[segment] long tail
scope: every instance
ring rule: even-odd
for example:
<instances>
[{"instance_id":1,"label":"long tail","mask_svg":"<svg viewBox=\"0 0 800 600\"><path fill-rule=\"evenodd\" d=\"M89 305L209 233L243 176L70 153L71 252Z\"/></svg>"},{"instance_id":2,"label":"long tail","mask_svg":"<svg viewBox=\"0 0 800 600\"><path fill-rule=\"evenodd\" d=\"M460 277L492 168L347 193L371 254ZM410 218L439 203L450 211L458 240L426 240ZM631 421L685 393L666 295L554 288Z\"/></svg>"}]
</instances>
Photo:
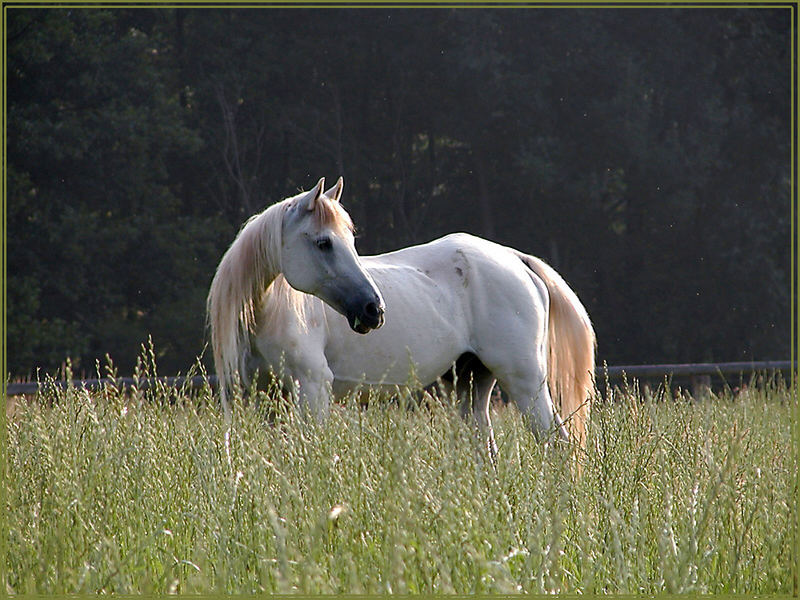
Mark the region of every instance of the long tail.
<instances>
[{"instance_id":1,"label":"long tail","mask_svg":"<svg viewBox=\"0 0 800 600\"><path fill-rule=\"evenodd\" d=\"M566 420L571 437L584 449L586 444L586 431L594 395L594 375L596 338L588 313L574 292L554 269L538 258L519 253L520 260L545 283L550 297L548 335L548 378L551 395L562 418Z\"/></svg>"}]
</instances>

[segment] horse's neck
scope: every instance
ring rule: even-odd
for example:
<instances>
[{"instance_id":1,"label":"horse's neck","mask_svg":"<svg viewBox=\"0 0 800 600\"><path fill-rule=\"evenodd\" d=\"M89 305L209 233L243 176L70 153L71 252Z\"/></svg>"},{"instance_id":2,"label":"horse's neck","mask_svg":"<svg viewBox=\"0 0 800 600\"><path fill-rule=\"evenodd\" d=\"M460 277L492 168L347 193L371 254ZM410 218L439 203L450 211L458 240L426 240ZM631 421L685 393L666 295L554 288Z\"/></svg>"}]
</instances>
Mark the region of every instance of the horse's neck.
<instances>
[{"instance_id":1,"label":"horse's neck","mask_svg":"<svg viewBox=\"0 0 800 600\"><path fill-rule=\"evenodd\" d=\"M257 320L258 336L283 336L288 330L305 331L310 320L319 319L320 313L324 314L321 301L310 295L297 291L290 286L282 274L278 274L267 287L259 300Z\"/></svg>"},{"instance_id":2,"label":"horse's neck","mask_svg":"<svg viewBox=\"0 0 800 600\"><path fill-rule=\"evenodd\" d=\"M321 310L321 301L313 297L293 289L280 272L281 232L280 225L283 213L288 205L288 200L271 206L262 213L252 218L252 223L248 223L243 230L242 249L243 259L242 266L252 278L251 283L255 331L250 331L259 337L266 336L281 336L289 330L305 331L313 308L318 305L316 312Z\"/></svg>"},{"instance_id":3,"label":"horse's neck","mask_svg":"<svg viewBox=\"0 0 800 600\"><path fill-rule=\"evenodd\" d=\"M280 218L281 213L279 205L273 205L262 213L252 218L245 226L240 236L241 248L240 252L241 260L241 267L254 279L252 283L257 290L267 290L280 275Z\"/></svg>"}]
</instances>

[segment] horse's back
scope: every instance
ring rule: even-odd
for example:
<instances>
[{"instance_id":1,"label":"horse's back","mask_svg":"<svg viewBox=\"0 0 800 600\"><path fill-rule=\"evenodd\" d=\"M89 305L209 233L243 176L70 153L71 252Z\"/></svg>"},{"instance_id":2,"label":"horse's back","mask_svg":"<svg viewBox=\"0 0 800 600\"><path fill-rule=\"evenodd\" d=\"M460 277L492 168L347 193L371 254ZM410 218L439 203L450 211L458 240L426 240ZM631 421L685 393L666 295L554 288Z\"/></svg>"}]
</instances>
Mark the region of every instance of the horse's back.
<instances>
[{"instance_id":1,"label":"horse's back","mask_svg":"<svg viewBox=\"0 0 800 600\"><path fill-rule=\"evenodd\" d=\"M465 233L453 233L427 243L375 256L362 257L365 267L372 272L387 269L403 268L416 270L437 283L440 288L449 290L462 301L502 303L511 296L522 294L526 303L531 293L536 295L535 301L546 300L546 292L543 286L520 259L518 251L491 241Z\"/></svg>"},{"instance_id":2,"label":"horse's back","mask_svg":"<svg viewBox=\"0 0 800 600\"><path fill-rule=\"evenodd\" d=\"M368 269L384 267L405 267L417 269L442 281L450 280L453 275L455 281L466 287L470 286L469 273L463 269L486 268L521 273L525 272L524 265L516 258L514 250L491 241L466 233L452 233L429 242L378 255L361 257L364 264Z\"/></svg>"},{"instance_id":3,"label":"horse's back","mask_svg":"<svg viewBox=\"0 0 800 600\"><path fill-rule=\"evenodd\" d=\"M376 358L368 364L389 364L391 359L410 355L420 371L431 370L423 378L436 377L464 352L487 356L500 347L508 347L506 340L519 337L517 347L542 329L542 318L546 313L546 293L542 284L535 281L515 250L469 234L456 233L419 245L380 255L362 257L362 262L381 291L386 303L386 320L383 328L360 337L339 326L330 343L334 362L340 373L355 371L365 355ZM331 324L338 322L332 314Z\"/></svg>"},{"instance_id":4,"label":"horse's back","mask_svg":"<svg viewBox=\"0 0 800 600\"><path fill-rule=\"evenodd\" d=\"M443 289L447 289L452 296L453 310L463 314L463 326L468 332L468 350L482 357L512 349L516 352L534 348L538 352L546 326L548 295L545 283L526 266L517 250L479 237L464 233L453 233L425 244L374 257L375 264L402 264L421 269ZM387 321L391 315L391 307L387 305Z\"/></svg>"}]
</instances>

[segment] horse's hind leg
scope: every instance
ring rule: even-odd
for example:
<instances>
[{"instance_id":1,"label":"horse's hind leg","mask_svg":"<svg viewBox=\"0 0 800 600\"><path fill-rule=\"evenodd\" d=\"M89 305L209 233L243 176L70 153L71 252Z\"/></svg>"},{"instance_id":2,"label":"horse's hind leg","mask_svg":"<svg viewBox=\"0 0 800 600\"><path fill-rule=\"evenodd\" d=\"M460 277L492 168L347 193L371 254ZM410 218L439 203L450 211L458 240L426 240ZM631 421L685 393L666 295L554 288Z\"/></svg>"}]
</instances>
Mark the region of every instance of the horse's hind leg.
<instances>
[{"instance_id":1,"label":"horse's hind leg","mask_svg":"<svg viewBox=\"0 0 800 600\"><path fill-rule=\"evenodd\" d=\"M528 345L527 350L524 339L515 340L513 332L507 339L507 344L500 346L494 346L480 358L491 371L508 397L509 401L517 406L521 414L529 419L529 426L538 439L542 439L554 432L563 439L569 439L561 418L556 411L551 396L547 381L547 366L544 348Z\"/></svg>"},{"instance_id":2,"label":"horse's hind leg","mask_svg":"<svg viewBox=\"0 0 800 600\"><path fill-rule=\"evenodd\" d=\"M496 378L484 366L482 370L473 371L472 403L472 413L474 418L486 441L492 463L496 468L497 454L498 452L494 437L490 416L490 404L492 391L496 382Z\"/></svg>"},{"instance_id":3,"label":"horse's hind leg","mask_svg":"<svg viewBox=\"0 0 800 600\"><path fill-rule=\"evenodd\" d=\"M555 409L544 372L544 366L532 361L526 369L515 369L509 373L499 373L495 371L502 388L508 395L510 401L516 404L521 414L527 416L530 420L529 424L534 434L541 439L550 433L555 433L564 441L568 440L568 435L561 418Z\"/></svg>"},{"instance_id":4,"label":"horse's hind leg","mask_svg":"<svg viewBox=\"0 0 800 600\"><path fill-rule=\"evenodd\" d=\"M494 376L475 354L468 353L459 358L456 364L455 381L457 397L462 401L460 406L462 415L466 420L472 416L486 442L492 463L496 466L497 448L494 438L490 415L490 406L491 394L496 381Z\"/></svg>"}]
</instances>

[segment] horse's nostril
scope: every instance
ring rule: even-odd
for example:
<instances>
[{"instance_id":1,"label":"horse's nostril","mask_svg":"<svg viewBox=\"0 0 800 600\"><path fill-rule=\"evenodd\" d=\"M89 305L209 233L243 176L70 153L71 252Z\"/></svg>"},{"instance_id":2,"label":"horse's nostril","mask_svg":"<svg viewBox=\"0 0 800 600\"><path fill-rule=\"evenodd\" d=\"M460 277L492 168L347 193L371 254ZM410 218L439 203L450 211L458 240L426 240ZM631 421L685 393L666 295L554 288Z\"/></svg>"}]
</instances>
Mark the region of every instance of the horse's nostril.
<instances>
[{"instance_id":1,"label":"horse's nostril","mask_svg":"<svg viewBox=\"0 0 800 600\"><path fill-rule=\"evenodd\" d=\"M370 301L365 307L365 312L368 316L372 317L376 317L380 315L380 310L376 303Z\"/></svg>"}]
</instances>

